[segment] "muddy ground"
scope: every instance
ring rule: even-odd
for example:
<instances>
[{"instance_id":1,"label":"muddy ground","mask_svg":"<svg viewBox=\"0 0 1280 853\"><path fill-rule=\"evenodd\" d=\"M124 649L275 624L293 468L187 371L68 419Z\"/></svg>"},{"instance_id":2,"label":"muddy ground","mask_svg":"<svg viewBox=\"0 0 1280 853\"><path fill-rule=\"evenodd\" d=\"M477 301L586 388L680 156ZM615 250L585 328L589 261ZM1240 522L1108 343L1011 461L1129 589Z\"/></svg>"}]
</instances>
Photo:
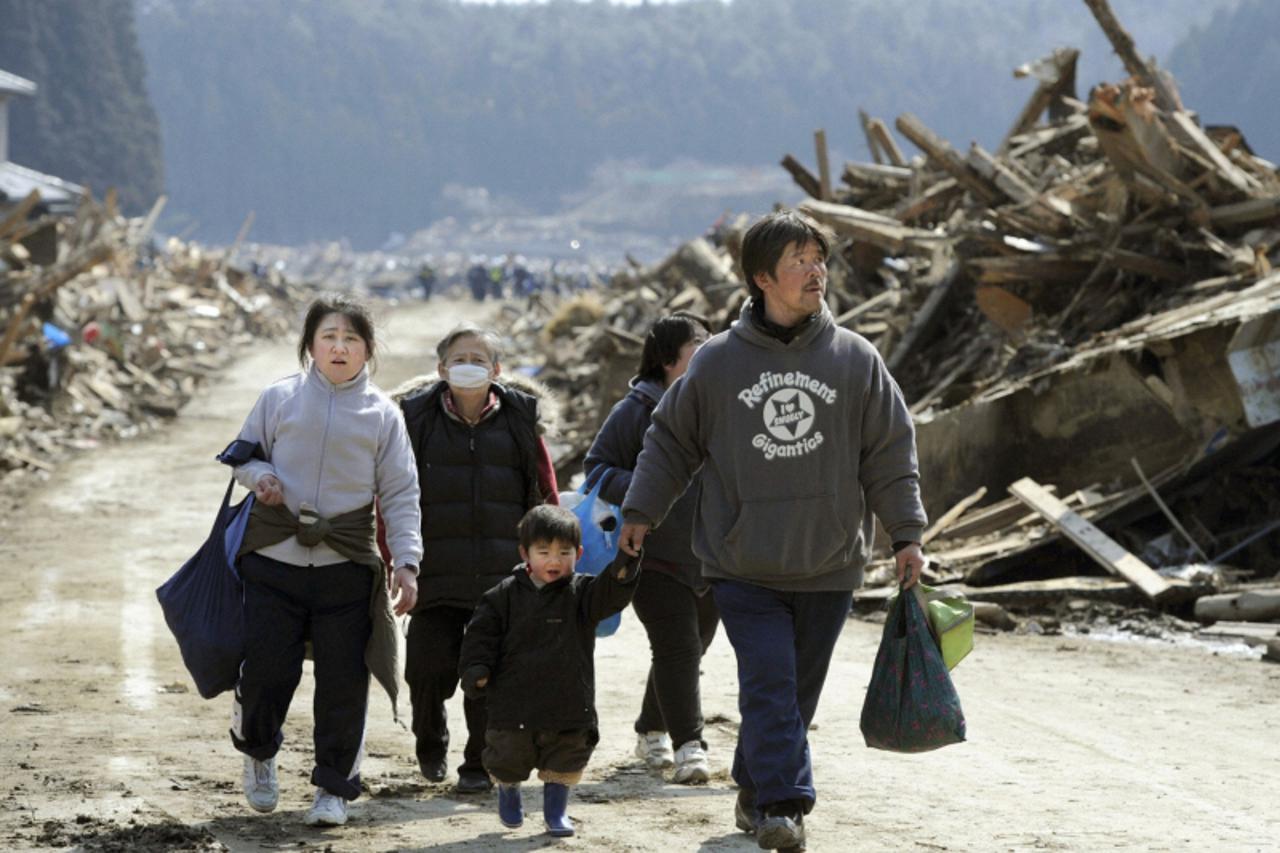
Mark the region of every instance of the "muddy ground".
<instances>
[{"instance_id":1,"label":"muddy ground","mask_svg":"<svg viewBox=\"0 0 1280 853\"><path fill-rule=\"evenodd\" d=\"M187 850L530 850L548 847L600 851L749 851L757 848L732 823L734 790L727 771L737 720L735 674L730 646L718 636L704 664L704 700L714 777L706 787L678 787L644 771L632 756L633 726L648 662L647 642L633 615L597 651L602 742L570 806L579 835L558 842L542 834L537 799L524 828L509 832L498 823L490 797L462 797L418 777L410 733L394 724L385 695L374 688L364 776L371 794L353 804L347 827L320 831L301 824L313 792L309 784L310 677L303 677L280 758L281 806L270 816L251 813L240 793L241 760L228 741L229 698L202 701L191 687L152 592L203 539L227 475L212 457L235 433L263 383L291 371L291 340L254 347L164 431L79 456L0 515L0 768L0 849ZM867 750L858 731L858 716L879 637L877 624L851 619L841 640L811 738L820 800L807 825L813 851L1193 850L1204 851L1280 850L1280 667L1207 650L1057 636L986 636L954 675L968 719L969 742L925 755L905 756ZM425 363L435 341L470 305L436 304L391 310L380 383L388 387Z\"/></svg>"}]
</instances>

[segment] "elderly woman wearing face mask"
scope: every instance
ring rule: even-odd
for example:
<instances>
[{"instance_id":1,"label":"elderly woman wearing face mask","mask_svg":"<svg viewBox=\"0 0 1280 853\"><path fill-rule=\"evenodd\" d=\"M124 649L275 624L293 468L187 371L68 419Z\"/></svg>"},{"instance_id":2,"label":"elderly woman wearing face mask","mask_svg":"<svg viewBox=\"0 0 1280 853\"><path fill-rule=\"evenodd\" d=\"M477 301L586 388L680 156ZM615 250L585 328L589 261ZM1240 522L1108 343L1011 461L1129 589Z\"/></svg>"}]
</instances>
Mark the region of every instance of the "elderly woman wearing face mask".
<instances>
[{"instance_id":1,"label":"elderly woman wearing face mask","mask_svg":"<svg viewBox=\"0 0 1280 853\"><path fill-rule=\"evenodd\" d=\"M505 578L520 560L516 526L527 511L540 503L558 503L555 474L543 436L544 426L538 402L547 392L529 378L501 376L501 340L495 332L467 323L453 329L438 345L438 377L419 377L394 392L402 408L421 483L422 533L426 552L421 569L420 595L410 620L406 653L406 677L410 690L417 758L423 775L432 783L445 780L449 740L445 704L458 688L458 660L465 627L484 592ZM481 761L487 722L483 703L467 699L463 701L468 734L456 789L461 793L482 793L492 786Z\"/></svg>"}]
</instances>

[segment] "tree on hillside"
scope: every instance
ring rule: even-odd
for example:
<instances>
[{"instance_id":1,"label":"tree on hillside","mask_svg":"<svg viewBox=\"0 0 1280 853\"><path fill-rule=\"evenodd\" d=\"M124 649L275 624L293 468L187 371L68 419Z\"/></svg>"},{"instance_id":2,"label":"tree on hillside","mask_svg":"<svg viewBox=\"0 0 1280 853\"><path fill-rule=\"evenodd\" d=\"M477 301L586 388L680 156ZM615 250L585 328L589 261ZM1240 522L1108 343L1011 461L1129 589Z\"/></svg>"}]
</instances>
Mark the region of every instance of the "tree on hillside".
<instances>
[{"instance_id":1,"label":"tree on hillside","mask_svg":"<svg viewBox=\"0 0 1280 853\"><path fill-rule=\"evenodd\" d=\"M367 246L454 212L444 193L446 186L486 186L537 210L553 209L605 160L625 160L658 166L681 159L732 165L773 165L789 150L810 159L813 129L825 126L836 158L866 157L857 115L859 107L889 119L910 110L958 146L999 141L1033 87L1010 78L1010 70L1066 42L1086 49L1081 85L1123 73L1084 5L1053 0L915 0L911 4L868 0L710 0L628 6L565 0L517 5L463 4L449 0L309 0L270 4L251 0L146 0L138 21L165 130L172 205L203 225L209 239L229 239L249 209L256 211L254 236L286 243L346 236ZM1156 43L1166 43L1177 21L1236 0L1112 1L1145 50L1153 49L1141 36L1150 21Z\"/></svg>"},{"instance_id":2,"label":"tree on hillside","mask_svg":"<svg viewBox=\"0 0 1280 853\"><path fill-rule=\"evenodd\" d=\"M145 88L145 68L134 25L132 0L94 0L90 2L49 2L45 0L0 0L0 68L34 81L39 87L34 99L20 98L10 102L10 157L14 162L89 186L97 195L114 186L126 212L144 212L163 190L163 167L159 123Z\"/></svg>"}]
</instances>

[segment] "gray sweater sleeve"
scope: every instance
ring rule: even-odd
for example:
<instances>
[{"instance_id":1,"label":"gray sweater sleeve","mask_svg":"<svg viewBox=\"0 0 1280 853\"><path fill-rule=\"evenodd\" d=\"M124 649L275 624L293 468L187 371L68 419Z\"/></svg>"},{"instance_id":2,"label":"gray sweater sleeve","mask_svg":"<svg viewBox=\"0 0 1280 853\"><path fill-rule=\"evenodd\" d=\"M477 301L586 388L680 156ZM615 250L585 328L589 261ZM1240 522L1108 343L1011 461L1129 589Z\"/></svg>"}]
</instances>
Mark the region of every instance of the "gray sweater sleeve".
<instances>
[{"instance_id":1,"label":"gray sweater sleeve","mask_svg":"<svg viewBox=\"0 0 1280 853\"><path fill-rule=\"evenodd\" d=\"M387 543L396 568L407 565L419 566L423 555L421 528L420 488L415 460L401 410L387 401L383 430L375 463L375 490L387 531Z\"/></svg>"},{"instance_id":2,"label":"gray sweater sleeve","mask_svg":"<svg viewBox=\"0 0 1280 853\"><path fill-rule=\"evenodd\" d=\"M883 361L877 357L874 361L863 408L861 429L862 441L859 475L870 508L884 526L893 541L920 542L927 521L920 495L914 425L902 394Z\"/></svg>"},{"instance_id":3,"label":"gray sweater sleeve","mask_svg":"<svg viewBox=\"0 0 1280 853\"><path fill-rule=\"evenodd\" d=\"M273 388L268 388L261 393L236 438L257 443L261 447L266 460L270 461L275 429L274 422L278 407L278 399ZM234 469L234 476L238 483L249 490L253 490L259 479L268 474L276 474L275 469L269 461L254 459Z\"/></svg>"},{"instance_id":4,"label":"gray sweater sleeve","mask_svg":"<svg viewBox=\"0 0 1280 853\"><path fill-rule=\"evenodd\" d=\"M653 415L652 423L645 434L642 449L623 504L624 521L659 525L673 505L687 489L706 458L706 446L701 434L702 404L694 371L677 380L663 396Z\"/></svg>"}]
</instances>

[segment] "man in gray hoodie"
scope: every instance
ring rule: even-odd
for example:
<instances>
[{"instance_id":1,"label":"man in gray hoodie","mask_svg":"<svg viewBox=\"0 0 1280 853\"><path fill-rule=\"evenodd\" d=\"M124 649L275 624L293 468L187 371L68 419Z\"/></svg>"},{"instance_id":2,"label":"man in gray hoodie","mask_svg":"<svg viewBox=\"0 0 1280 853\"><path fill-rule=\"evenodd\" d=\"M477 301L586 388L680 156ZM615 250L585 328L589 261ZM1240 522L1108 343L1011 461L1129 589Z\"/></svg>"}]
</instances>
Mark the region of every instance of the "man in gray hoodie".
<instances>
[{"instance_id":1,"label":"man in gray hoodie","mask_svg":"<svg viewBox=\"0 0 1280 853\"><path fill-rule=\"evenodd\" d=\"M920 497L913 423L900 391L875 348L861 336L837 326L824 302L830 241L818 225L793 211L766 215L749 229L743 240L742 266L751 296L729 331L715 336L698 351L684 377L667 390L655 413L624 502L621 547L633 556L701 468L702 489L692 540L738 661L741 724L732 773L740 789L735 816L738 827L755 834L760 848L804 850L803 819L816 800L807 736L834 648L871 551L876 516L893 540L899 577L914 584L925 561L919 544L926 521Z\"/></svg>"}]
</instances>

